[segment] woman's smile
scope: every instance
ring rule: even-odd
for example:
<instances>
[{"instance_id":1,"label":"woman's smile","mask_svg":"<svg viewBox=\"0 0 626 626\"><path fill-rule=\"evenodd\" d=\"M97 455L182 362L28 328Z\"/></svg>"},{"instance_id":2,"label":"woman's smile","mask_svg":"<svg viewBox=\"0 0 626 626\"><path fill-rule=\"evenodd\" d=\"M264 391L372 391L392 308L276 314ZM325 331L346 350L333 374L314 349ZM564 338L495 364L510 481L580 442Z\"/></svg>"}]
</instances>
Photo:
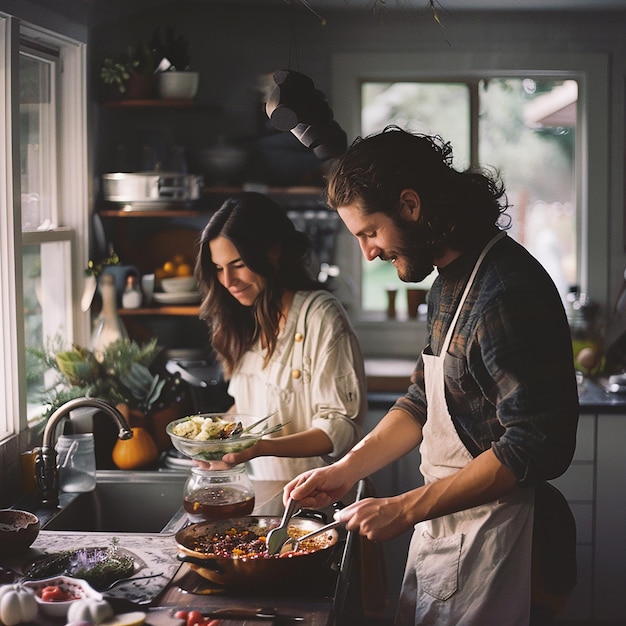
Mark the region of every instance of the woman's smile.
<instances>
[{"instance_id":1,"label":"woman's smile","mask_svg":"<svg viewBox=\"0 0 626 626\"><path fill-rule=\"evenodd\" d=\"M212 260L215 267L218 280L238 302L245 306L251 306L259 295L266 287L266 280L260 275L249 269L242 259L238 250L230 240L221 236L219 236L209 242Z\"/></svg>"}]
</instances>

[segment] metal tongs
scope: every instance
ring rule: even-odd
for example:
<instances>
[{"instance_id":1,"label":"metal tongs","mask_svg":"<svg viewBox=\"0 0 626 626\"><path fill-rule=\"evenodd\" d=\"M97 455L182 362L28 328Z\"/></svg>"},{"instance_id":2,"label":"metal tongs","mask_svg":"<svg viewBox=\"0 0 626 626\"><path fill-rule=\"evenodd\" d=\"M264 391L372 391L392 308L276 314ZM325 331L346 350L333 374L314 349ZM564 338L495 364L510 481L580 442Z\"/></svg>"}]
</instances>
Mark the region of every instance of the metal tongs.
<instances>
[{"instance_id":1,"label":"metal tongs","mask_svg":"<svg viewBox=\"0 0 626 626\"><path fill-rule=\"evenodd\" d=\"M297 507L297 501L290 498L280 523L277 527L269 531L266 538L267 549L270 556L273 555L278 554L282 546L286 543L289 538L288 531L288 527L289 521L293 515Z\"/></svg>"},{"instance_id":2,"label":"metal tongs","mask_svg":"<svg viewBox=\"0 0 626 626\"><path fill-rule=\"evenodd\" d=\"M301 542L319 535L344 523L343 521L336 520L298 538L288 537L279 550L279 554L282 555L289 552L296 552L299 550Z\"/></svg>"},{"instance_id":3,"label":"metal tongs","mask_svg":"<svg viewBox=\"0 0 626 626\"><path fill-rule=\"evenodd\" d=\"M277 411L275 411L270 414L262 418L250 425L244 428L241 422L237 422L236 426L231 430L225 438L232 438L250 435L255 436L262 435L264 436L281 430L286 425L281 423L271 427L265 426L258 432L253 432L253 430L276 415Z\"/></svg>"}]
</instances>

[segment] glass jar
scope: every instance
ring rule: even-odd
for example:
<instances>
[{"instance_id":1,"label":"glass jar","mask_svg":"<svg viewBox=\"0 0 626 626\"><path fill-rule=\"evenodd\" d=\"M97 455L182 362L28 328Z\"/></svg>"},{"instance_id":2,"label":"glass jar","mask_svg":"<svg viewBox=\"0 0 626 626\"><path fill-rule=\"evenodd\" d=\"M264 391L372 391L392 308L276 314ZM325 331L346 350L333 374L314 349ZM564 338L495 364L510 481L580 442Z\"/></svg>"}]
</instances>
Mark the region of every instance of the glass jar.
<instances>
[{"instance_id":1,"label":"glass jar","mask_svg":"<svg viewBox=\"0 0 626 626\"><path fill-rule=\"evenodd\" d=\"M210 470L197 467L192 467L190 476L185 483L183 504L184 508L192 522L240 517L251 514L254 508L255 500L253 485L246 471L244 466L237 466L231 469L219 470Z\"/></svg>"},{"instance_id":2,"label":"glass jar","mask_svg":"<svg viewBox=\"0 0 626 626\"><path fill-rule=\"evenodd\" d=\"M60 490L66 492L85 492L92 491L96 485L96 469L94 443L94 437L92 433L72 435L63 435L59 437L55 448L58 455L59 483Z\"/></svg>"}]
</instances>

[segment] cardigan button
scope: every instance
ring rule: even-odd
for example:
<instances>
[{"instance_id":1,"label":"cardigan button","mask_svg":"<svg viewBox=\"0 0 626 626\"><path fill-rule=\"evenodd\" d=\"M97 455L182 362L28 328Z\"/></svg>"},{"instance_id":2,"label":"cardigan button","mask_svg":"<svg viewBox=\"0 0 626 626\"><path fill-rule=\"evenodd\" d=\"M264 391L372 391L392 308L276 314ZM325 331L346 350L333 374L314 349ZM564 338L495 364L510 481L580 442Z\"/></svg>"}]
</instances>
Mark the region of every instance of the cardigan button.
<instances>
[{"instance_id":1,"label":"cardigan button","mask_svg":"<svg viewBox=\"0 0 626 626\"><path fill-rule=\"evenodd\" d=\"M294 338L297 343L302 342L304 338L303 334L299 332L297 332Z\"/></svg>"},{"instance_id":2,"label":"cardigan button","mask_svg":"<svg viewBox=\"0 0 626 626\"><path fill-rule=\"evenodd\" d=\"M292 377L295 379L299 379L301 376L301 371L297 369L294 369L292 373Z\"/></svg>"}]
</instances>

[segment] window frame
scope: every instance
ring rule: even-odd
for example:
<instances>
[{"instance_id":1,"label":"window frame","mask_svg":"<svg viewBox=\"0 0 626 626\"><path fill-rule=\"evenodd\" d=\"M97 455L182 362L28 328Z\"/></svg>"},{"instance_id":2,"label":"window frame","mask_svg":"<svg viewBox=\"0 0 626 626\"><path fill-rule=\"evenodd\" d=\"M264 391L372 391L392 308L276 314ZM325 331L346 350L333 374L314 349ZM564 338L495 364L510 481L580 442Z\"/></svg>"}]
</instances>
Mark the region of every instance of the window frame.
<instances>
[{"instance_id":1,"label":"window frame","mask_svg":"<svg viewBox=\"0 0 626 626\"><path fill-rule=\"evenodd\" d=\"M71 250L65 264L65 272L56 279L69 286L71 301L67 312L68 326L68 341L85 342L89 336L89 313L80 310L80 298L88 256L90 165L88 156L87 113L87 48L85 42L22 20L0 12L0 97L4 105L4 112L0 116L0 137L4 146L4 158L0 167L0 185L4 191L0 197L0 342L3 348L0 358L0 404L6 412L0 420L0 442L27 429L25 344L22 279L22 246L44 244L52 242L69 243ZM56 120L56 198L58 226L49 230L21 232L20 146L19 137L19 64L20 42L25 40L46 48L58 49L59 55L55 90L59 102Z\"/></svg>"},{"instance_id":2,"label":"window frame","mask_svg":"<svg viewBox=\"0 0 626 626\"><path fill-rule=\"evenodd\" d=\"M332 97L334 116L352 139L360 135L361 103L361 83L370 81L383 82L420 80L467 81L474 79L529 76L553 79L575 78L579 85L576 149L576 184L578 239L577 247L579 284L596 302L606 302L608 297L608 256L600 254L590 257L589 250L604 250L608 235L609 195L609 59L605 54L477 53L448 52L444 53L349 53L332 55ZM367 317L361 312L360 295L361 269L359 243L342 227L338 235L337 263L357 287L353 292L353 300L347 304L365 356L395 356L414 358L426 339L424 320L399 321ZM473 160L477 151L476 129L472 129L471 146ZM594 207L593 220L589 220L589 207Z\"/></svg>"}]
</instances>

